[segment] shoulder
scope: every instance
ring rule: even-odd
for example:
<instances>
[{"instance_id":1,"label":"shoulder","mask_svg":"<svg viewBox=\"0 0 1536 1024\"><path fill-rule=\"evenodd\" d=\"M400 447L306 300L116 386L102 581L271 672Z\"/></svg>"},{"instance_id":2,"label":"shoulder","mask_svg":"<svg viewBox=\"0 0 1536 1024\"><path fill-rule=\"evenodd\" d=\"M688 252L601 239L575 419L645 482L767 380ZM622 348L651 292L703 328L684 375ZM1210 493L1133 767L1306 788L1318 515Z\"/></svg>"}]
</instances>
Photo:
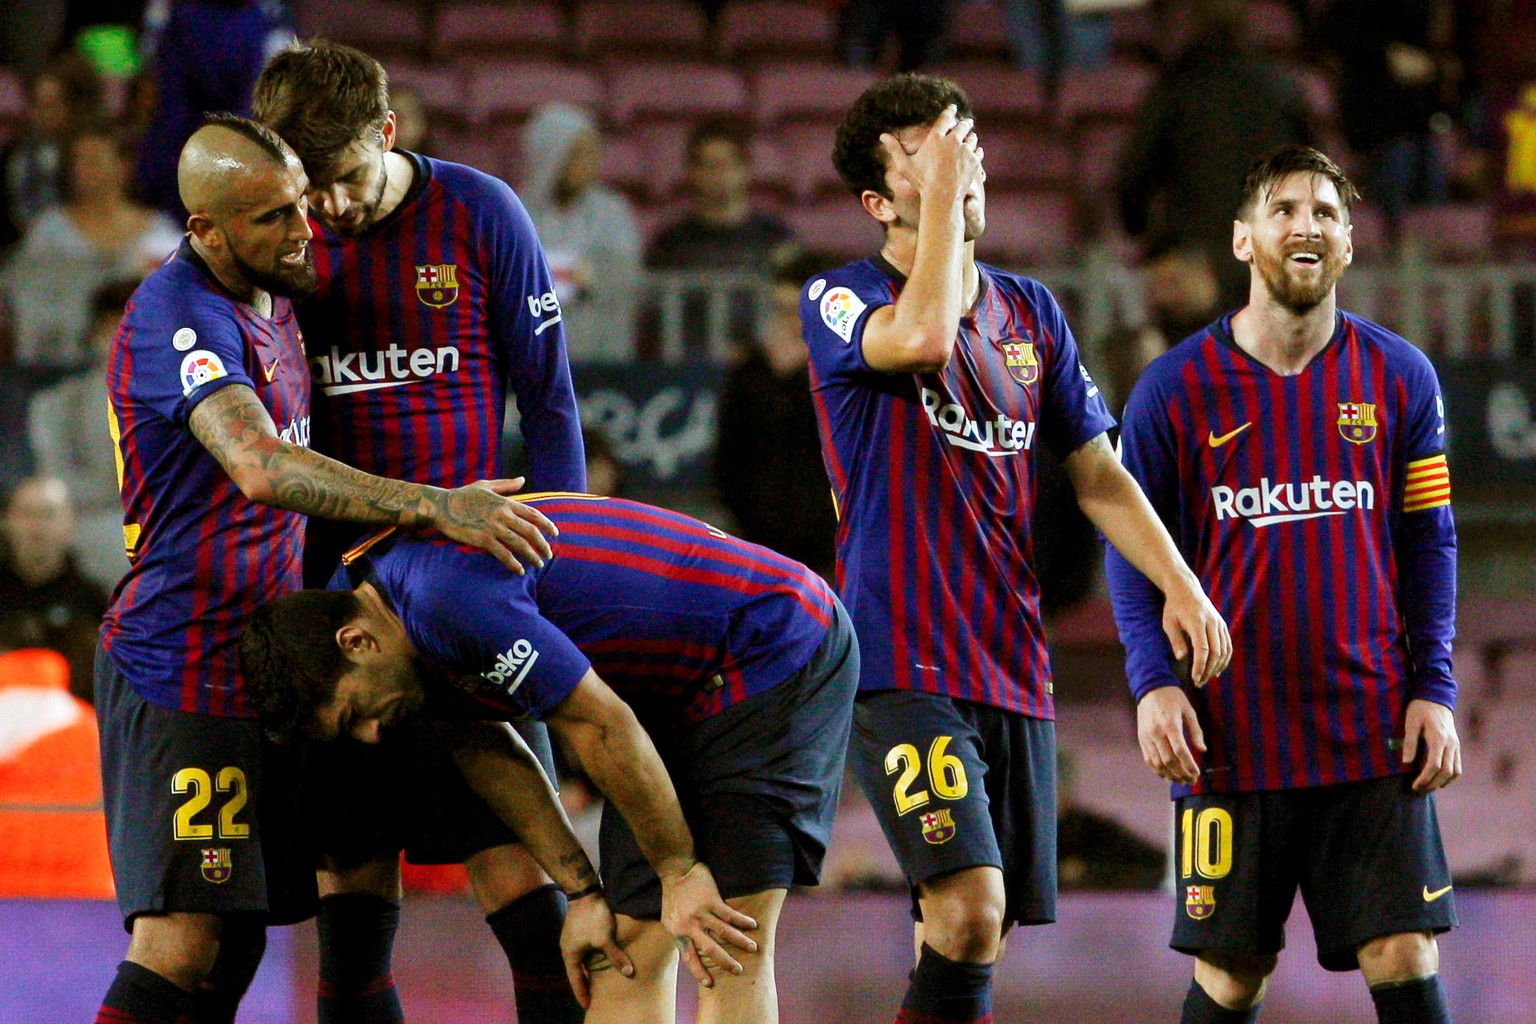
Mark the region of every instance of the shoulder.
<instances>
[{"instance_id":1,"label":"shoulder","mask_svg":"<svg viewBox=\"0 0 1536 1024\"><path fill-rule=\"evenodd\" d=\"M1410 378L1434 377L1435 373L1431 361L1418 347L1394 332L1370 320L1348 313L1341 313L1342 320L1353 328L1356 341L1365 348L1379 352L1389 371L1398 375Z\"/></svg>"},{"instance_id":2,"label":"shoulder","mask_svg":"<svg viewBox=\"0 0 1536 1024\"><path fill-rule=\"evenodd\" d=\"M1187 388L1187 371L1191 363L1200 359L1207 346L1216 344L1209 327L1193 334L1154 359L1138 377L1128 401L1125 415L1128 420L1137 410L1145 408L1149 404L1161 405L1182 389Z\"/></svg>"},{"instance_id":3,"label":"shoulder","mask_svg":"<svg viewBox=\"0 0 1536 1024\"><path fill-rule=\"evenodd\" d=\"M432 180L452 198L470 205L481 203L502 201L516 194L511 186L497 177L464 164L431 157L422 157Z\"/></svg>"},{"instance_id":4,"label":"shoulder","mask_svg":"<svg viewBox=\"0 0 1536 1024\"><path fill-rule=\"evenodd\" d=\"M869 260L862 260L817 275L809 280L802 291L801 307L802 321L809 328L819 323L847 343L852 341L854 327L867 309L893 303L897 294L897 285Z\"/></svg>"}]
</instances>

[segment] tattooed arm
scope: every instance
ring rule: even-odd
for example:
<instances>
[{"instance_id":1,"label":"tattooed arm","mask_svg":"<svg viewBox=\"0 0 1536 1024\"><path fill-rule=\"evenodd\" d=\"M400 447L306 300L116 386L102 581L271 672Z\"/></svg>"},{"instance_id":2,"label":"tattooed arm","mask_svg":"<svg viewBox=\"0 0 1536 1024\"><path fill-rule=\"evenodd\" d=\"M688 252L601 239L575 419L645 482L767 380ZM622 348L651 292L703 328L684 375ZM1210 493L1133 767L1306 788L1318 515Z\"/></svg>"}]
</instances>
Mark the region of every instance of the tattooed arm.
<instances>
[{"instance_id":1,"label":"tattooed arm","mask_svg":"<svg viewBox=\"0 0 1536 1024\"><path fill-rule=\"evenodd\" d=\"M248 499L312 516L379 526L434 527L454 540L487 550L514 572L522 573L522 560L539 566L552 554L544 534L555 534L554 525L537 510L504 496L516 492L522 481L493 481L452 490L376 477L281 439L267 410L249 387L230 384L203 401L192 412L190 428Z\"/></svg>"},{"instance_id":2,"label":"tattooed arm","mask_svg":"<svg viewBox=\"0 0 1536 1024\"><path fill-rule=\"evenodd\" d=\"M1196 685L1202 685L1225 669L1232 651L1227 625L1206 596L1198 578L1188 565L1136 480L1124 469L1106 435L1099 434L1069 455L1063 464L1076 492L1078 504L1116 549L1165 594L1164 627L1177 658L1192 653L1191 676Z\"/></svg>"}]
</instances>

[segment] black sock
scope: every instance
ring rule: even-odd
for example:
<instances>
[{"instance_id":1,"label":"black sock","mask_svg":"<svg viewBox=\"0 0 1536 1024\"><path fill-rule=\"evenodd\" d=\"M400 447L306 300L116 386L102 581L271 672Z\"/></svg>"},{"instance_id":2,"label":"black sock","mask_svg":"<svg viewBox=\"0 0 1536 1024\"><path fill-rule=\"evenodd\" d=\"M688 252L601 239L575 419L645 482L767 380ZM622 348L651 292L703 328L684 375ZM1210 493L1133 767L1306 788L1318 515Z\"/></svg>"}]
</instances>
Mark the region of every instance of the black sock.
<instances>
[{"instance_id":1,"label":"black sock","mask_svg":"<svg viewBox=\"0 0 1536 1024\"><path fill-rule=\"evenodd\" d=\"M318 923L320 955L320 977L318 997L318 1019L321 1024L402 1024L404 1017L391 970L392 947L399 920L400 904L373 894L349 893L326 897L319 902Z\"/></svg>"},{"instance_id":2,"label":"black sock","mask_svg":"<svg viewBox=\"0 0 1536 1024\"><path fill-rule=\"evenodd\" d=\"M993 964L950 961L924 942L916 967L910 976L910 983L902 1006L895 1019L896 1024L992 1024L991 983Z\"/></svg>"},{"instance_id":3,"label":"black sock","mask_svg":"<svg viewBox=\"0 0 1536 1024\"><path fill-rule=\"evenodd\" d=\"M559 937L566 913L567 900L557 885L547 885L534 890L488 916L486 920L506 955L512 971L518 1020L530 1024L580 1024L585 1015L569 985L559 947Z\"/></svg>"},{"instance_id":4,"label":"black sock","mask_svg":"<svg viewBox=\"0 0 1536 1024\"><path fill-rule=\"evenodd\" d=\"M1381 985L1371 988L1371 995L1376 1007L1379 1024L1451 1024L1451 1016L1444 989L1437 973L1411 982Z\"/></svg>"},{"instance_id":5,"label":"black sock","mask_svg":"<svg viewBox=\"0 0 1536 1024\"><path fill-rule=\"evenodd\" d=\"M1210 997L1197 981L1192 980L1184 1002L1180 1024L1253 1024L1258 1020L1261 1003L1244 1010L1227 1009Z\"/></svg>"},{"instance_id":6,"label":"black sock","mask_svg":"<svg viewBox=\"0 0 1536 1024\"><path fill-rule=\"evenodd\" d=\"M124 960L118 967L115 978L104 998L95 1020L97 1024L176 1024L191 1007L192 995L158 974L138 964Z\"/></svg>"}]
</instances>

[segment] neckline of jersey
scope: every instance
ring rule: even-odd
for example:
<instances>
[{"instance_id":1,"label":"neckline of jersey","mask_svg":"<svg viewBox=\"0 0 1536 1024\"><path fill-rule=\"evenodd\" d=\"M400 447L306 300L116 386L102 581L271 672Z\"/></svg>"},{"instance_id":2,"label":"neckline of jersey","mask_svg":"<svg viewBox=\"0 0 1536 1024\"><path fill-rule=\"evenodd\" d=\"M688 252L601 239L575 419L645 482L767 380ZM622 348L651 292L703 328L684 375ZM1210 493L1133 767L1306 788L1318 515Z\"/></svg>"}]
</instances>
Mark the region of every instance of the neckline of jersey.
<instances>
[{"instance_id":1,"label":"neckline of jersey","mask_svg":"<svg viewBox=\"0 0 1536 1024\"><path fill-rule=\"evenodd\" d=\"M1322 359L1339 345L1344 336L1345 316L1343 310L1335 310L1335 328L1327 343L1306 364L1299 372L1293 375L1282 374L1237 344L1231 330L1231 319L1240 309L1223 314L1209 329L1218 343L1228 348L1238 356L1251 363L1265 374L1284 380L1298 379L1308 374Z\"/></svg>"}]
</instances>

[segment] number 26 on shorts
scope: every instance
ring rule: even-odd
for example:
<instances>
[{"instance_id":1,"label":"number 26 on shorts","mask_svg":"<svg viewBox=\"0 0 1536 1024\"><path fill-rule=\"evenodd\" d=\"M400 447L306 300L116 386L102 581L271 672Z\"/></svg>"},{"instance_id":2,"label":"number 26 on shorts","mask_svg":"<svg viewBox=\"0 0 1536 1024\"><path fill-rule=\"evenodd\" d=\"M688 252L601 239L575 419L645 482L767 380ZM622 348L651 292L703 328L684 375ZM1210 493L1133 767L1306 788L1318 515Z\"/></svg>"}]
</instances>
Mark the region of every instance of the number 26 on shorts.
<instances>
[{"instance_id":1,"label":"number 26 on shorts","mask_svg":"<svg viewBox=\"0 0 1536 1024\"><path fill-rule=\"evenodd\" d=\"M912 790L912 786L923 773L923 762L918 748L909 742L892 747L885 756L884 764L886 775L900 774L893 788L893 797L898 815L904 815L913 810L928 804L931 800L929 789ZM935 737L929 749L927 759L927 774L932 793L943 800L956 800L964 798L968 792L968 782L964 765L960 758L946 752L953 738L947 734Z\"/></svg>"}]
</instances>

